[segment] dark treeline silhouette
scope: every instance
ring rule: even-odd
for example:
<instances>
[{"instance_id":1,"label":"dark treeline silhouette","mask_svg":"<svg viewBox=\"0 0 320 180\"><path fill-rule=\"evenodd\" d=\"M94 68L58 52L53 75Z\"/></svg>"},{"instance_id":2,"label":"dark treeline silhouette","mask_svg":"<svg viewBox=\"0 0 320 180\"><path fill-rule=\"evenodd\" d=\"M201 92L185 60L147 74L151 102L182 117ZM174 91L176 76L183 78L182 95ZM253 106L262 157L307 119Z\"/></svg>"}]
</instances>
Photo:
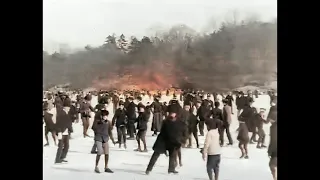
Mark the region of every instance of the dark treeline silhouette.
<instances>
[{"instance_id":1,"label":"dark treeline silhouette","mask_svg":"<svg viewBox=\"0 0 320 180\"><path fill-rule=\"evenodd\" d=\"M84 88L93 86L94 82L100 82L100 85L113 79L120 79L125 76L136 77L143 76L144 80L156 83L160 82L153 76L156 72L158 79L162 78L165 83L176 86L183 87L193 86L207 90L230 89L245 85L253 81L262 84L266 82L275 80L277 56L277 26L276 22L267 22L255 21L243 22L239 24L223 23L219 29L209 34L199 34L187 26L183 25L174 26L165 33L159 34L149 37L145 36L141 39L134 37L127 37L123 34L116 36L115 34L107 36L104 44L98 47L92 47L88 44L83 50L70 54L56 53L50 54L43 52L44 80L44 86L47 88L56 84L69 83L76 88ZM131 82L138 85L142 82Z\"/></svg>"}]
</instances>

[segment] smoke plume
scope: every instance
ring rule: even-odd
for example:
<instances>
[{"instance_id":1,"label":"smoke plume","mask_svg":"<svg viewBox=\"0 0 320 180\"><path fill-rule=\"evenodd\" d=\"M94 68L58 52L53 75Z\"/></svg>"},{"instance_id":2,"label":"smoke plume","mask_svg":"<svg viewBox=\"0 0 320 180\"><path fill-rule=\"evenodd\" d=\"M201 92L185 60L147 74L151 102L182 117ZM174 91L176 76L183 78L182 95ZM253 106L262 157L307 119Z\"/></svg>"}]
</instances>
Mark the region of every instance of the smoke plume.
<instances>
[{"instance_id":1,"label":"smoke plume","mask_svg":"<svg viewBox=\"0 0 320 180\"><path fill-rule=\"evenodd\" d=\"M145 89L150 90L159 89L163 89L171 87L190 88L197 88L212 91L225 90L239 87L251 82L256 82L262 84L274 80L276 72L277 36L277 26L276 22L265 22L255 21L243 22L239 24L229 23L223 23L219 29L209 34L199 34L186 25L178 25L171 28L167 32L139 39L132 37L126 37L125 34L113 35L107 35L105 44L98 47L85 46L84 50L70 54L58 53L49 54L44 51L43 58L44 77L43 82L46 89L54 85L66 83L70 83L73 88L81 88L94 87L98 89Z\"/></svg>"}]
</instances>

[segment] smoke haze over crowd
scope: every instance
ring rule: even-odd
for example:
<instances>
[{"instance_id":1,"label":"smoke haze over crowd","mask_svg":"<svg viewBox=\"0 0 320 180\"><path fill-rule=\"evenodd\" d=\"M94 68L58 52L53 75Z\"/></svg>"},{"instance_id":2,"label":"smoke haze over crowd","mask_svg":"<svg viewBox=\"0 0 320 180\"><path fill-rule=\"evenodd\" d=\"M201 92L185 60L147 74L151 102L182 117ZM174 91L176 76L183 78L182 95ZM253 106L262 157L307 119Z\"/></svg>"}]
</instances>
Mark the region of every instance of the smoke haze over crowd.
<instances>
[{"instance_id":1,"label":"smoke haze over crowd","mask_svg":"<svg viewBox=\"0 0 320 180\"><path fill-rule=\"evenodd\" d=\"M93 87L100 88L130 88L151 89L166 88L170 86L192 86L209 90L228 89L241 86L250 81L266 82L274 80L273 76L276 72L277 34L277 26L276 21L264 20L259 16L243 17L239 11L232 11L227 18L203 18L207 25L200 28L199 24L180 21L170 21L169 17L165 28L155 27L150 31L151 22L159 22L159 19L152 19L152 12L159 13L156 7L151 11L149 7L156 5L147 4L142 8L137 5L133 6L141 13L128 12L129 7L122 3L111 3L112 7L123 6L123 11L129 13L124 21L123 16L114 14L112 24L109 20L100 23L110 25L108 29L84 23L90 18L82 20L83 29L78 30L84 33L89 28L96 29L87 35L80 35L76 31L74 39L79 39L77 45L66 37L64 42L55 37L56 40L74 47L83 44L83 48L73 53L57 52L44 51L44 83L45 87L68 82L74 87L79 88ZM44 41L53 37L53 30L45 31L46 18L44 18ZM167 9L177 8L177 4L173 5L167 4ZM132 20L131 24L125 24L127 19ZM70 34L70 29L66 28L65 34ZM58 28L56 35L64 31ZM145 33L141 32L140 28L146 28ZM172 14L172 20L177 17ZM150 17L148 21L142 20ZM198 9L193 4L193 9ZM106 34L101 35L104 30ZM101 8L95 11L100 12Z\"/></svg>"}]
</instances>

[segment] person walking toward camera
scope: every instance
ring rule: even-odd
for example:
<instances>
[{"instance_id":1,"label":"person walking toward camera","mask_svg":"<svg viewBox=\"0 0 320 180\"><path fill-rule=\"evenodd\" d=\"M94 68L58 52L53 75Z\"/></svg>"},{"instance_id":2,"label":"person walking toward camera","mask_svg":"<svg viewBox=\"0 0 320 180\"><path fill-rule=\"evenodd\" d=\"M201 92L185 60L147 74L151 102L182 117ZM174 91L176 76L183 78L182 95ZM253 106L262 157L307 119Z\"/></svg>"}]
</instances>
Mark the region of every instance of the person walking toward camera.
<instances>
[{"instance_id":1,"label":"person walking toward camera","mask_svg":"<svg viewBox=\"0 0 320 180\"><path fill-rule=\"evenodd\" d=\"M100 117L95 120L92 128L94 132L95 136L94 135L95 144L97 148L97 152L95 166L95 171L96 173L100 173L100 171L98 167L101 155L105 154L105 172L109 173L113 173L113 171L108 168L109 154L109 143L108 145L109 138L109 134L108 134L110 123L107 118L108 118L109 112L106 110L101 110Z\"/></svg>"}]
</instances>

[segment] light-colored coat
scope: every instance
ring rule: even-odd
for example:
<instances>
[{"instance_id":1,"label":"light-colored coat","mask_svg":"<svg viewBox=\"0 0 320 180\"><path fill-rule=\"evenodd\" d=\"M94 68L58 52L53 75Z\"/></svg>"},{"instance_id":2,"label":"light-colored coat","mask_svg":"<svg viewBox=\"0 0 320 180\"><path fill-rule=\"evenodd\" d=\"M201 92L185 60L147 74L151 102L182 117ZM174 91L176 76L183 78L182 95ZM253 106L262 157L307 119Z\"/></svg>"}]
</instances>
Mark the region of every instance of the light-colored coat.
<instances>
[{"instance_id":1,"label":"light-colored coat","mask_svg":"<svg viewBox=\"0 0 320 180\"><path fill-rule=\"evenodd\" d=\"M219 140L220 135L219 134L218 129L213 129L209 131L208 132L206 136L205 142L203 150L203 154L206 155L215 155L220 154L221 150L221 148Z\"/></svg>"}]
</instances>

